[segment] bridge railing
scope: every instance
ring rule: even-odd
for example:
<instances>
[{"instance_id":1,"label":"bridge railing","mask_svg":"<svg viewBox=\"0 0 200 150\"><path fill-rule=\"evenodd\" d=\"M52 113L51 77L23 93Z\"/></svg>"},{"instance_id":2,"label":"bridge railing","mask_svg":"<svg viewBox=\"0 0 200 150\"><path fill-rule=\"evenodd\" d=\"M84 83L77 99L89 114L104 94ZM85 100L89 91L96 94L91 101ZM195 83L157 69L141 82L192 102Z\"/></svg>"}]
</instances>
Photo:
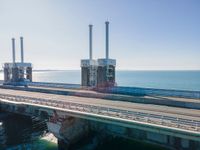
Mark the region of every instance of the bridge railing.
<instances>
[{"instance_id":1,"label":"bridge railing","mask_svg":"<svg viewBox=\"0 0 200 150\"><path fill-rule=\"evenodd\" d=\"M79 84L72 84L62 83L58 83L44 82L32 82L28 83L28 86L45 87L60 88L69 88L67 89L72 88L76 88L77 89L81 87Z\"/></svg>"},{"instance_id":2,"label":"bridge railing","mask_svg":"<svg viewBox=\"0 0 200 150\"><path fill-rule=\"evenodd\" d=\"M93 115L97 115L106 116L114 118L118 118L125 119L129 121L134 121L143 122L151 124L161 125L164 126L177 128L191 131L195 131L200 133L200 121L198 120L185 119L178 117L169 116L165 115L157 114L128 110L124 110L119 108L113 108L102 106L98 106L87 104L83 104L71 102L62 101L51 99L45 99L29 97L21 96L16 96L5 94L0 94L0 101L5 103L14 102L36 105L44 106L47 107L49 106L54 108L55 109L60 108L69 111L75 111L83 113L89 113ZM6 102L3 100L7 100Z\"/></svg>"},{"instance_id":3,"label":"bridge railing","mask_svg":"<svg viewBox=\"0 0 200 150\"><path fill-rule=\"evenodd\" d=\"M98 88L97 90L100 92L104 92L116 94L132 95L145 96L143 95L157 96L178 97L185 98L200 99L200 91L192 91L184 90L166 89L161 89L149 88L133 87L117 86L113 86L115 87L105 88ZM60 88L71 89L88 89L85 87L83 87L79 84L73 84L61 83L43 82L30 82L25 84L29 85L27 86L44 87ZM0 84L3 84L3 80L0 80ZM23 83L20 84L23 85ZM89 89L91 89L90 87ZM16 84L17 86L17 83Z\"/></svg>"},{"instance_id":4,"label":"bridge railing","mask_svg":"<svg viewBox=\"0 0 200 150\"><path fill-rule=\"evenodd\" d=\"M115 86L117 87L113 87L105 89L100 89L100 91L111 93L121 94L130 95L135 95L142 96L146 95L157 96L163 96L176 97L187 98L200 99L200 91L195 91L179 90L163 89L146 88L133 87L129 87Z\"/></svg>"}]
</instances>

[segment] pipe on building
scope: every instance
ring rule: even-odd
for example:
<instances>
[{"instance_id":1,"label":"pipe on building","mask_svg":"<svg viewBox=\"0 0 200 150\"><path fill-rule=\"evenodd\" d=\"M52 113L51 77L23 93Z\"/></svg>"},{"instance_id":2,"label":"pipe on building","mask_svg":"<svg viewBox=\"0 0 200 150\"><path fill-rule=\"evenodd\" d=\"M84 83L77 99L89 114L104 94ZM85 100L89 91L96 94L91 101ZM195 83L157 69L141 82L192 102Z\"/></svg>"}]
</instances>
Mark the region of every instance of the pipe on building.
<instances>
[{"instance_id":1,"label":"pipe on building","mask_svg":"<svg viewBox=\"0 0 200 150\"><path fill-rule=\"evenodd\" d=\"M109 22L107 21L105 22L106 28L106 59L109 59Z\"/></svg>"},{"instance_id":2,"label":"pipe on building","mask_svg":"<svg viewBox=\"0 0 200 150\"><path fill-rule=\"evenodd\" d=\"M12 51L13 61L13 65L15 62L15 38L12 38Z\"/></svg>"},{"instance_id":3,"label":"pipe on building","mask_svg":"<svg viewBox=\"0 0 200 150\"><path fill-rule=\"evenodd\" d=\"M92 54L93 56L92 51L92 27L94 26L90 24L89 27L89 57L91 61L92 59Z\"/></svg>"},{"instance_id":4,"label":"pipe on building","mask_svg":"<svg viewBox=\"0 0 200 150\"><path fill-rule=\"evenodd\" d=\"M24 52L23 41L23 37L20 37L20 41L21 53L21 63L24 63Z\"/></svg>"}]
</instances>

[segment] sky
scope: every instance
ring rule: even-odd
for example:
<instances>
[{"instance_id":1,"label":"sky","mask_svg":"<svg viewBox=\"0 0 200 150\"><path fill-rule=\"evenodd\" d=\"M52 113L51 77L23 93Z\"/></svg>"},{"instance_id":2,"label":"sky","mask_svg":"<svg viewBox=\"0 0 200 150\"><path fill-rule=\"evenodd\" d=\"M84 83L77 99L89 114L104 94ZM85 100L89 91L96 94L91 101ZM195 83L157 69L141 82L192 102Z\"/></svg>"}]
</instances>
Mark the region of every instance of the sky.
<instances>
[{"instance_id":1,"label":"sky","mask_svg":"<svg viewBox=\"0 0 200 150\"><path fill-rule=\"evenodd\" d=\"M110 58L117 59L117 64L116 68L119 70L200 70L200 0L0 0L0 63L9 62L12 60L11 37L16 38L16 46L17 60L20 61L20 45L19 37L24 36L25 61L33 63L34 69L67 69L69 70L80 69L80 60L89 58L89 48L88 25L93 23L93 55L94 59L105 57L105 21L110 21Z\"/></svg>"}]
</instances>

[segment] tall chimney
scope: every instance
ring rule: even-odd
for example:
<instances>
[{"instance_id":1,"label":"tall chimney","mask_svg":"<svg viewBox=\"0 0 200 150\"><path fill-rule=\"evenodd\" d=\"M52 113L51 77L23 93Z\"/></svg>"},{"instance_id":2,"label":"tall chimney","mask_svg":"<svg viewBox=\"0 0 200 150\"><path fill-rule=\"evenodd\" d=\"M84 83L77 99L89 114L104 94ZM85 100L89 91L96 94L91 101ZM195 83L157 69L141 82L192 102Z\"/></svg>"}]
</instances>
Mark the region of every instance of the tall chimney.
<instances>
[{"instance_id":1,"label":"tall chimney","mask_svg":"<svg viewBox=\"0 0 200 150\"><path fill-rule=\"evenodd\" d=\"M106 26L106 59L109 59L109 22L107 21L105 22Z\"/></svg>"},{"instance_id":2,"label":"tall chimney","mask_svg":"<svg viewBox=\"0 0 200 150\"><path fill-rule=\"evenodd\" d=\"M90 24L89 27L89 57L91 61L92 59L92 29L93 25Z\"/></svg>"},{"instance_id":3,"label":"tall chimney","mask_svg":"<svg viewBox=\"0 0 200 150\"><path fill-rule=\"evenodd\" d=\"M13 65L15 62L15 40L16 39L12 38L12 52L13 56L12 54L13 58Z\"/></svg>"},{"instance_id":4,"label":"tall chimney","mask_svg":"<svg viewBox=\"0 0 200 150\"><path fill-rule=\"evenodd\" d=\"M23 41L23 37L20 37L20 41L21 51L21 63L24 63L24 52Z\"/></svg>"}]
</instances>

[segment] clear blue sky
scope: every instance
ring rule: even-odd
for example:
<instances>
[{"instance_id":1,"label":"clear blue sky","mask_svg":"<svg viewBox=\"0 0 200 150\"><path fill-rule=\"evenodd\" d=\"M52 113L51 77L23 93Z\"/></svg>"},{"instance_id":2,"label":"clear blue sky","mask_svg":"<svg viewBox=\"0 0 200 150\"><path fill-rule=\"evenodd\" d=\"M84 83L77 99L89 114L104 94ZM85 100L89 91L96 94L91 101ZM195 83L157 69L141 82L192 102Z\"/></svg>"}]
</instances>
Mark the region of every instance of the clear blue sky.
<instances>
[{"instance_id":1,"label":"clear blue sky","mask_svg":"<svg viewBox=\"0 0 200 150\"><path fill-rule=\"evenodd\" d=\"M200 0L0 0L0 63L11 61L11 38L16 37L17 55L18 61L20 52L19 45L19 37L24 35L25 56L25 60L34 63L34 69L80 69L80 59L84 58L88 58L88 24L92 23L94 26L94 33L93 37L94 45L94 58L101 58L105 56L104 29L106 20L110 20L110 57L117 59L117 69L142 70L171 70L200 69Z\"/></svg>"}]
</instances>

